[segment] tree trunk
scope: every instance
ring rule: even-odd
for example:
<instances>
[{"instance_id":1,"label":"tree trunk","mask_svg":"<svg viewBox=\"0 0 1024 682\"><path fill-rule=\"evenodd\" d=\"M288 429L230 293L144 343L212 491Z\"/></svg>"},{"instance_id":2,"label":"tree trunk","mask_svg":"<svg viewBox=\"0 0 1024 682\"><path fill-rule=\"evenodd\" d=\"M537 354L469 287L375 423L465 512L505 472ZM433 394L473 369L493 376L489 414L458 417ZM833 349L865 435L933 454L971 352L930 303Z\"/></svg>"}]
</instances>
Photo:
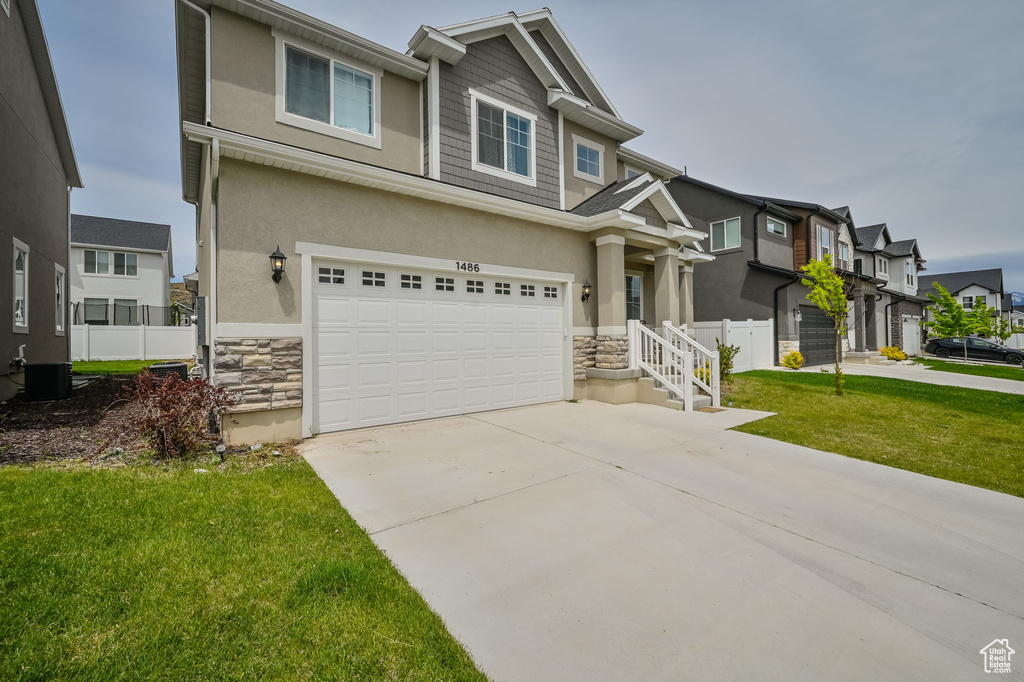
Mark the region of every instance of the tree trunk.
<instances>
[{"instance_id":1,"label":"tree trunk","mask_svg":"<svg viewBox=\"0 0 1024 682\"><path fill-rule=\"evenodd\" d=\"M841 362L841 336L837 327L835 335L835 370L836 392L836 396L842 396L842 388L840 362Z\"/></svg>"}]
</instances>

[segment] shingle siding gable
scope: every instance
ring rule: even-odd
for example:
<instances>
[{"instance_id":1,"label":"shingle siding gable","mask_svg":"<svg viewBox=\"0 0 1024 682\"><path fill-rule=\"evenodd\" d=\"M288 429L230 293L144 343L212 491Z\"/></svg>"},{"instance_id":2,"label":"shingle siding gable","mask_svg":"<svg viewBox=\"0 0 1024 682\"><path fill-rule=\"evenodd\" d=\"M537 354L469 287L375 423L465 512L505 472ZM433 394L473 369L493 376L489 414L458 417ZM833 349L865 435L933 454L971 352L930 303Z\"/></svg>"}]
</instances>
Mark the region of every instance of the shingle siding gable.
<instances>
[{"instance_id":1,"label":"shingle siding gable","mask_svg":"<svg viewBox=\"0 0 1024 682\"><path fill-rule=\"evenodd\" d=\"M442 62L439 73L441 180L456 185L552 208L559 208L559 175L557 149L557 113L548 106L546 90L505 35L469 45L465 56L454 67ZM536 115L536 188L472 170L471 109L470 88L505 103Z\"/></svg>"}]
</instances>

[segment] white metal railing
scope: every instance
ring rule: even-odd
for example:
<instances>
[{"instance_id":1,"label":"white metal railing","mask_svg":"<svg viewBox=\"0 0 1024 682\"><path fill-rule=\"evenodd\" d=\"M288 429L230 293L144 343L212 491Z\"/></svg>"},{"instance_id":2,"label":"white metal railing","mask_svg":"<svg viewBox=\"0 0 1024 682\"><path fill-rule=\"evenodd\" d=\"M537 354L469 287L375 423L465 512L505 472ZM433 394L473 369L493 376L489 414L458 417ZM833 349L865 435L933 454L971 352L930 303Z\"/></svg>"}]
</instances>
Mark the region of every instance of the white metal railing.
<instances>
[{"instance_id":1,"label":"white metal railing","mask_svg":"<svg viewBox=\"0 0 1024 682\"><path fill-rule=\"evenodd\" d=\"M692 352L684 351L676 347L637 320L629 320L627 328L629 347L629 363L631 369L641 369L650 375L672 394L683 401L685 410L693 411L694 356Z\"/></svg>"},{"instance_id":2,"label":"white metal railing","mask_svg":"<svg viewBox=\"0 0 1024 682\"><path fill-rule=\"evenodd\" d=\"M684 352L692 353L695 368L693 382L711 396L713 407L720 407L721 403L720 368L720 360L718 350L713 351L703 346L669 321L664 321L662 325L662 334L673 347Z\"/></svg>"}]
</instances>

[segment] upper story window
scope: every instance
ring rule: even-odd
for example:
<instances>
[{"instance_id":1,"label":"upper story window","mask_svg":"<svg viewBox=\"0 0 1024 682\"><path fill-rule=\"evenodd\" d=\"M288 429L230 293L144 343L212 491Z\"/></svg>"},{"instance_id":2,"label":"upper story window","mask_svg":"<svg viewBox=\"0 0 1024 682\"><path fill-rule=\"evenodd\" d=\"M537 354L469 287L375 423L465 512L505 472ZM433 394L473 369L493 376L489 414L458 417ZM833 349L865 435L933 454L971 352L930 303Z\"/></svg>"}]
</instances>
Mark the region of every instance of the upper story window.
<instances>
[{"instance_id":1,"label":"upper story window","mask_svg":"<svg viewBox=\"0 0 1024 682\"><path fill-rule=\"evenodd\" d=\"M973 308L974 302L974 297L970 296L963 296L963 309L969 309Z\"/></svg>"},{"instance_id":2,"label":"upper story window","mask_svg":"<svg viewBox=\"0 0 1024 682\"><path fill-rule=\"evenodd\" d=\"M983 295L974 297L974 305L979 306L983 306L987 305L987 296Z\"/></svg>"},{"instance_id":3,"label":"upper story window","mask_svg":"<svg viewBox=\"0 0 1024 682\"><path fill-rule=\"evenodd\" d=\"M834 230L820 224L816 225L817 247L817 260L823 260L826 253L835 256L834 237Z\"/></svg>"},{"instance_id":4,"label":"upper story window","mask_svg":"<svg viewBox=\"0 0 1024 682\"><path fill-rule=\"evenodd\" d=\"M13 331L19 333L27 333L29 324L29 278L28 274L30 249L27 245L15 238L13 242Z\"/></svg>"},{"instance_id":5,"label":"upper story window","mask_svg":"<svg viewBox=\"0 0 1024 682\"><path fill-rule=\"evenodd\" d=\"M603 184L604 152L604 146L573 134L572 138L575 152L574 176L592 182Z\"/></svg>"},{"instance_id":6,"label":"upper story window","mask_svg":"<svg viewBox=\"0 0 1024 682\"><path fill-rule=\"evenodd\" d=\"M134 277L138 275L138 255L133 253L99 251L95 250L84 250L84 272L87 274L129 276Z\"/></svg>"},{"instance_id":7,"label":"upper story window","mask_svg":"<svg viewBox=\"0 0 1024 682\"><path fill-rule=\"evenodd\" d=\"M916 269L913 260L908 260L905 264L905 278L907 286L915 286Z\"/></svg>"},{"instance_id":8,"label":"upper story window","mask_svg":"<svg viewBox=\"0 0 1024 682\"><path fill-rule=\"evenodd\" d=\"M787 236L787 227L786 223L770 217L767 217L767 231L772 234L783 237Z\"/></svg>"},{"instance_id":9,"label":"upper story window","mask_svg":"<svg viewBox=\"0 0 1024 682\"><path fill-rule=\"evenodd\" d=\"M741 246L741 232L740 234L741 221L739 217L711 223L711 250L715 251L727 249L737 248Z\"/></svg>"},{"instance_id":10,"label":"upper story window","mask_svg":"<svg viewBox=\"0 0 1024 682\"><path fill-rule=\"evenodd\" d=\"M844 242L840 242L838 245L838 250L836 266L837 267L843 270L850 270L850 252L849 245Z\"/></svg>"},{"instance_id":11,"label":"upper story window","mask_svg":"<svg viewBox=\"0 0 1024 682\"><path fill-rule=\"evenodd\" d=\"M470 90L472 113L472 169L536 187L535 170L535 131L536 117Z\"/></svg>"},{"instance_id":12,"label":"upper story window","mask_svg":"<svg viewBox=\"0 0 1024 682\"><path fill-rule=\"evenodd\" d=\"M862 259L858 258L853 260L853 272L856 274L863 274L863 264Z\"/></svg>"},{"instance_id":13,"label":"upper story window","mask_svg":"<svg viewBox=\"0 0 1024 682\"><path fill-rule=\"evenodd\" d=\"M327 52L323 48L275 31L277 42L277 122L282 123L377 148L381 147L380 124L380 83L382 72L368 65L351 63Z\"/></svg>"},{"instance_id":14,"label":"upper story window","mask_svg":"<svg viewBox=\"0 0 1024 682\"><path fill-rule=\"evenodd\" d=\"M625 179L628 180L642 175L641 171L631 167L627 166L625 168Z\"/></svg>"},{"instance_id":15,"label":"upper story window","mask_svg":"<svg viewBox=\"0 0 1024 682\"><path fill-rule=\"evenodd\" d=\"M888 262L883 258L879 257L877 260L877 274L888 277L888 272L887 270L888 266Z\"/></svg>"}]
</instances>

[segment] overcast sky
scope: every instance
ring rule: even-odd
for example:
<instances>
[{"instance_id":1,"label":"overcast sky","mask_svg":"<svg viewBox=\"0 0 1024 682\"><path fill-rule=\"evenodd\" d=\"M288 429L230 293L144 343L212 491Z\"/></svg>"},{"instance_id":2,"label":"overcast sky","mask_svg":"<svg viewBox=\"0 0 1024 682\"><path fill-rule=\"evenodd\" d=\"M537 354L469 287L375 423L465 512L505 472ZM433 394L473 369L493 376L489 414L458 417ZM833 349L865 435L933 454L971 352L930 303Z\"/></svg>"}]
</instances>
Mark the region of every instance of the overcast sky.
<instances>
[{"instance_id":1,"label":"overcast sky","mask_svg":"<svg viewBox=\"0 0 1024 682\"><path fill-rule=\"evenodd\" d=\"M606 2L544 0L624 118L648 132L629 145L704 180L739 191L851 207L858 225L886 222L894 239L918 238L931 273L1002 266L1008 290L1024 291L1024 209L1019 206L1024 187L1024 3L1020 0L841 0ZM177 277L194 269L194 209L181 201L173 0L39 0L86 189L73 192L73 212L173 224ZM288 5L402 52L420 24L439 26L512 10L526 12L540 6L463 0L355 3L336 0L287 0Z\"/></svg>"}]
</instances>

